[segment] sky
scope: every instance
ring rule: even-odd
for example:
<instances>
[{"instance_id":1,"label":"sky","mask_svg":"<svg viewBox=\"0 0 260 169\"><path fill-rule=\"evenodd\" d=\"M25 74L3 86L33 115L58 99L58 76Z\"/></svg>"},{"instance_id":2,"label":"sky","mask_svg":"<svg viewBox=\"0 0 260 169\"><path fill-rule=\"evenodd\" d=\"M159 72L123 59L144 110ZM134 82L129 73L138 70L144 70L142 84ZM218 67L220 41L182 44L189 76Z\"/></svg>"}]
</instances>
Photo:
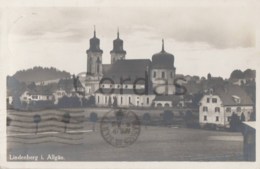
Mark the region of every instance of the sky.
<instances>
[{"instance_id":1,"label":"sky","mask_svg":"<svg viewBox=\"0 0 260 169\"><path fill-rule=\"evenodd\" d=\"M151 59L152 55L161 51L162 38L164 38L166 51L174 55L175 59L176 74L184 74L204 76L210 73L214 76L221 76L227 78L234 69L239 69L244 70L248 68L256 69L257 66L256 61L260 53L256 47L256 29L255 12L252 6L239 5L235 6L166 6L143 6L135 7L131 6L111 7L104 6L78 7L43 7L11 8L6 15L7 25L7 43L8 51L5 58L8 64L6 71L10 76L19 70L31 68L35 66L54 67L61 70L65 70L75 74L86 71L86 51L89 47L89 39L93 37L93 27L96 27L97 36L100 40L100 46L103 51L103 63L110 63L110 52L112 49L112 43L116 36L118 27L120 31L120 37L124 42L124 48L127 52L126 59Z\"/></svg>"}]
</instances>

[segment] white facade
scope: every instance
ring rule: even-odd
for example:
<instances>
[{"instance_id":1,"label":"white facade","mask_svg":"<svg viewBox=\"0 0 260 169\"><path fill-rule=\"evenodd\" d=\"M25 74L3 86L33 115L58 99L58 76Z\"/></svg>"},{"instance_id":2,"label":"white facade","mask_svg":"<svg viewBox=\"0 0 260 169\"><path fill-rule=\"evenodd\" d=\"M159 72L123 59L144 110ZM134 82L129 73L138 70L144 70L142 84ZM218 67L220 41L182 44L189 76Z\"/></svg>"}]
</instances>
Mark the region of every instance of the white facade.
<instances>
[{"instance_id":1,"label":"white facade","mask_svg":"<svg viewBox=\"0 0 260 169\"><path fill-rule=\"evenodd\" d=\"M208 94L203 96L200 102L199 111L199 121L201 125L208 124L206 123L214 124L222 126L229 126L230 120L233 113L237 114L241 119L242 112L245 116L245 121L248 121L250 118L250 116L253 111L253 106L244 106L239 104L235 105L229 105L229 106L224 104L221 99L218 95L210 94Z\"/></svg>"},{"instance_id":2,"label":"white facade","mask_svg":"<svg viewBox=\"0 0 260 169\"><path fill-rule=\"evenodd\" d=\"M150 107L152 104L155 97L155 95L145 95L127 94L114 94L108 95L100 93L96 93L95 96L95 101L97 106L109 106L109 104L113 104L114 103L114 99L116 98L118 107L129 107L133 106L138 107Z\"/></svg>"},{"instance_id":3,"label":"white facade","mask_svg":"<svg viewBox=\"0 0 260 169\"><path fill-rule=\"evenodd\" d=\"M20 97L20 101L22 101L28 103L32 102L33 101L49 101L53 99L54 98L53 95L48 95L34 94L30 94L30 92L29 91L25 91Z\"/></svg>"}]
</instances>

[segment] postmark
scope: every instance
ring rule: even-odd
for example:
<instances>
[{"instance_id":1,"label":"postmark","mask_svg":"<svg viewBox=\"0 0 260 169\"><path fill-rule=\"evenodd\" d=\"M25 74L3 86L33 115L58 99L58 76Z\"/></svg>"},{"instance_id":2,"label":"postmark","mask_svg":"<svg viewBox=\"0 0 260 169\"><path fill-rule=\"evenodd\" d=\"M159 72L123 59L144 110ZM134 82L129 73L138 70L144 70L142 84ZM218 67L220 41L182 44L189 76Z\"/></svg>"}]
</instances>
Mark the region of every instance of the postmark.
<instances>
[{"instance_id":1,"label":"postmark","mask_svg":"<svg viewBox=\"0 0 260 169\"><path fill-rule=\"evenodd\" d=\"M141 130L140 122L138 117L135 112L131 110L121 109L114 109L111 111L107 112L103 118L101 119L100 128L101 135L106 142L115 147L126 147L132 145L138 138L140 134Z\"/></svg>"}]
</instances>

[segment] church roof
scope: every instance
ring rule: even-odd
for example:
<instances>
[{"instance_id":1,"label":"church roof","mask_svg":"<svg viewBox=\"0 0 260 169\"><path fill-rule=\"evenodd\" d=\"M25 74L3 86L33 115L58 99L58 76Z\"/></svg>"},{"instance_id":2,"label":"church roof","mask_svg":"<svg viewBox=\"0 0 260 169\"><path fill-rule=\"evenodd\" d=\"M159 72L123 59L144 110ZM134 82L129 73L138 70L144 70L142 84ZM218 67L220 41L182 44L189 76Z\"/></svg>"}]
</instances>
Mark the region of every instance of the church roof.
<instances>
[{"instance_id":1,"label":"church roof","mask_svg":"<svg viewBox=\"0 0 260 169\"><path fill-rule=\"evenodd\" d=\"M124 76L135 75L137 76L144 75L147 70L150 66L151 65L151 61L148 59L130 59L128 60L119 60L112 64L110 70L104 75L122 75Z\"/></svg>"},{"instance_id":2,"label":"church roof","mask_svg":"<svg viewBox=\"0 0 260 169\"><path fill-rule=\"evenodd\" d=\"M120 83L120 79L129 79L130 77L130 80L124 82L124 84L132 84L139 78L145 78L145 74L147 70L149 71L151 65L151 61L148 59L133 59L129 60L119 60L112 64L111 65L107 72L104 72L104 74L103 78L111 78L116 83ZM139 80L137 84L144 84L144 82L143 80Z\"/></svg>"}]
</instances>

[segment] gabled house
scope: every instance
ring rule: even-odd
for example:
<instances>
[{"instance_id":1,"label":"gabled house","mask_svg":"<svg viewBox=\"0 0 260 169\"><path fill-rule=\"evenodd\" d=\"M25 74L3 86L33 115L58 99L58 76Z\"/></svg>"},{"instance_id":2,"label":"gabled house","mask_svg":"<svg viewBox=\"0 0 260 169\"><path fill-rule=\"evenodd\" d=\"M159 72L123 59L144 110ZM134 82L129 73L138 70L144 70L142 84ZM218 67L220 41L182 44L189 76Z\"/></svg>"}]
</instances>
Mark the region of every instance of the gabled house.
<instances>
[{"instance_id":1,"label":"gabled house","mask_svg":"<svg viewBox=\"0 0 260 169\"><path fill-rule=\"evenodd\" d=\"M199 106L199 121L201 126L202 126L209 123L210 124L216 124L216 125L228 127L231 119L232 114L235 113L239 117L241 121L249 121L250 117L253 112L253 103L251 99L245 91L240 87L236 85L224 85L226 86L217 87L209 89L204 95L200 101Z\"/></svg>"}]
</instances>

